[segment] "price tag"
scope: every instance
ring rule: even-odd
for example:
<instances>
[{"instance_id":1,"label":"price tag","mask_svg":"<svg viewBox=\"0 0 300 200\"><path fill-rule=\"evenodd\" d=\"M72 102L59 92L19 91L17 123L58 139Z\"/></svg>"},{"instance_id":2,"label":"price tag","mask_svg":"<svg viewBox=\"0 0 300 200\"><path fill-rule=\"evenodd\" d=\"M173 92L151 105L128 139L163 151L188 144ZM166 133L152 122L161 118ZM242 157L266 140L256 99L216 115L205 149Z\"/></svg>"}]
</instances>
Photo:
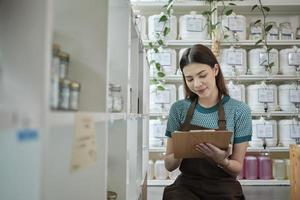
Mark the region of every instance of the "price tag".
<instances>
[{"instance_id":1,"label":"price tag","mask_svg":"<svg viewBox=\"0 0 300 200\"><path fill-rule=\"evenodd\" d=\"M152 56L153 54L153 59L158 62L163 66L170 66L171 64L171 53L166 52L162 52L160 53L153 53Z\"/></svg>"},{"instance_id":2,"label":"price tag","mask_svg":"<svg viewBox=\"0 0 300 200\"><path fill-rule=\"evenodd\" d=\"M203 19L194 17L188 17L187 20L187 31L192 32L203 32Z\"/></svg>"},{"instance_id":3,"label":"price tag","mask_svg":"<svg viewBox=\"0 0 300 200\"><path fill-rule=\"evenodd\" d=\"M290 138L296 139L294 138L300 138L300 125L292 124L294 125L290 125Z\"/></svg>"},{"instance_id":4,"label":"price tag","mask_svg":"<svg viewBox=\"0 0 300 200\"><path fill-rule=\"evenodd\" d=\"M269 56L268 58L268 53L264 52L262 53L260 53L259 56L259 65L263 66L273 62L275 63L276 59L276 53L269 52Z\"/></svg>"},{"instance_id":5,"label":"price tag","mask_svg":"<svg viewBox=\"0 0 300 200\"><path fill-rule=\"evenodd\" d=\"M260 103L273 103L274 101L274 91L271 89L259 89L258 94L258 99Z\"/></svg>"},{"instance_id":6,"label":"price tag","mask_svg":"<svg viewBox=\"0 0 300 200\"><path fill-rule=\"evenodd\" d=\"M158 104L169 104L170 102L170 98L171 100L170 96L171 94L170 90L166 89L162 91L161 90L157 90L156 92L156 96L155 103Z\"/></svg>"},{"instance_id":7,"label":"price tag","mask_svg":"<svg viewBox=\"0 0 300 200\"><path fill-rule=\"evenodd\" d=\"M294 65L299 66L300 64L300 53L289 53L288 56L288 64L290 65Z\"/></svg>"},{"instance_id":8,"label":"price tag","mask_svg":"<svg viewBox=\"0 0 300 200\"><path fill-rule=\"evenodd\" d=\"M170 27L170 22L168 21L167 20L166 25L165 22L159 22L160 17L156 17L158 18L154 18L154 26L155 32L163 32L164 27L164 23L165 25L165 27Z\"/></svg>"},{"instance_id":9,"label":"price tag","mask_svg":"<svg viewBox=\"0 0 300 200\"><path fill-rule=\"evenodd\" d=\"M231 31L242 32L244 30L243 27L243 20L240 18L236 18L238 17L230 16L232 17L228 17L228 26Z\"/></svg>"},{"instance_id":10,"label":"price tag","mask_svg":"<svg viewBox=\"0 0 300 200\"><path fill-rule=\"evenodd\" d=\"M272 125L262 124L258 124L257 126L256 124L257 136L259 138L273 138L273 127Z\"/></svg>"},{"instance_id":11,"label":"price tag","mask_svg":"<svg viewBox=\"0 0 300 200\"><path fill-rule=\"evenodd\" d=\"M251 34L262 34L262 30L261 26L255 26L251 27Z\"/></svg>"},{"instance_id":12,"label":"price tag","mask_svg":"<svg viewBox=\"0 0 300 200\"><path fill-rule=\"evenodd\" d=\"M240 89L241 88L235 87L231 88L229 88L229 93L230 97L231 97L237 100L242 101L242 93Z\"/></svg>"},{"instance_id":13,"label":"price tag","mask_svg":"<svg viewBox=\"0 0 300 200\"><path fill-rule=\"evenodd\" d=\"M291 103L300 103L300 90L292 89L290 89L289 92L289 99Z\"/></svg>"},{"instance_id":14,"label":"price tag","mask_svg":"<svg viewBox=\"0 0 300 200\"><path fill-rule=\"evenodd\" d=\"M227 64L232 65L242 65L243 57L243 53L240 51L228 51L227 54Z\"/></svg>"}]
</instances>

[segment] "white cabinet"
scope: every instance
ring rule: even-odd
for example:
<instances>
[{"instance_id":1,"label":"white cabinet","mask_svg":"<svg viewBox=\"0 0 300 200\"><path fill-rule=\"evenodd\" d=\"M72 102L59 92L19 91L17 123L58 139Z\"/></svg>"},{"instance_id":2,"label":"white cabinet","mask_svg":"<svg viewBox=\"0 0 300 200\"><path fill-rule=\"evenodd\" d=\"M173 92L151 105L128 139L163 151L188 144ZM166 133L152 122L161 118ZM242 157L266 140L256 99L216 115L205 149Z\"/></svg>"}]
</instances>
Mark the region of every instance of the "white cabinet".
<instances>
[{"instance_id":1,"label":"white cabinet","mask_svg":"<svg viewBox=\"0 0 300 200\"><path fill-rule=\"evenodd\" d=\"M112 190L117 192L120 199L138 199L141 194L142 184L146 175L146 164L148 160L147 119L145 103L147 95L143 88L146 83L143 77L147 71L143 67L144 58L139 39L132 21L131 9L128 2L122 0L110 1L106 0L102 1L92 0L85 1L75 0L31 0L24 2L5 0L0 2L0 139L1 143L0 154L1 163L0 168L0 199L7 200L15 200L28 199L34 200L67 199L106 199L106 190ZM51 83L50 77L53 43L58 43L64 51L70 54L70 66L68 78L80 82L81 86L79 106L78 112L51 110L49 104ZM91 118L95 128L96 158L94 163L77 171L71 171L71 164L74 153L77 114L83 114ZM108 86L110 82L118 83L122 87L124 103L123 113L107 113L108 97Z\"/></svg>"}]
</instances>

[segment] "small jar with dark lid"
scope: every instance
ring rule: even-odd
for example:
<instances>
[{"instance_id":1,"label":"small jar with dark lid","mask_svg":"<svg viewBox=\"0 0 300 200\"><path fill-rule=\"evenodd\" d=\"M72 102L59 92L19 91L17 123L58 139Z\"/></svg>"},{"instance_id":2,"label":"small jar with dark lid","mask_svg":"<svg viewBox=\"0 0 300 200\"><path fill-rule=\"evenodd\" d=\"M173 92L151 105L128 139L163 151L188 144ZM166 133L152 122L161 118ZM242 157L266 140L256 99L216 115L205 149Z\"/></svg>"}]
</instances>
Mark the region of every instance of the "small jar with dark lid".
<instances>
[{"instance_id":1,"label":"small jar with dark lid","mask_svg":"<svg viewBox=\"0 0 300 200\"><path fill-rule=\"evenodd\" d=\"M60 82L60 88L59 92L60 90L59 101L59 108L64 110L68 110L69 108L70 89L70 82L72 81L65 79L61 79Z\"/></svg>"},{"instance_id":2,"label":"small jar with dark lid","mask_svg":"<svg viewBox=\"0 0 300 200\"><path fill-rule=\"evenodd\" d=\"M60 52L59 55L60 60L59 69L59 78L64 79L62 78L66 78L68 73L69 67L69 63L70 57L68 53L64 52Z\"/></svg>"},{"instance_id":3,"label":"small jar with dark lid","mask_svg":"<svg viewBox=\"0 0 300 200\"><path fill-rule=\"evenodd\" d=\"M80 83L72 81L70 84L70 88L69 109L72 110L76 110L74 111L78 110L79 104L80 88L81 87Z\"/></svg>"}]
</instances>

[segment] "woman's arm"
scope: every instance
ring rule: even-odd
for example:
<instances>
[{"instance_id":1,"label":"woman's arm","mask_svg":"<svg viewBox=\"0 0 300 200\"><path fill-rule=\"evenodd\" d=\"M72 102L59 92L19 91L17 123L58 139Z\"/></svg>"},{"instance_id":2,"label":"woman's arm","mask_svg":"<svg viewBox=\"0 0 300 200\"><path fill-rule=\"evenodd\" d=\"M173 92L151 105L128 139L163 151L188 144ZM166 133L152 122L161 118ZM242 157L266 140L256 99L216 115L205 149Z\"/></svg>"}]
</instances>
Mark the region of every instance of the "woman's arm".
<instances>
[{"instance_id":1,"label":"woman's arm","mask_svg":"<svg viewBox=\"0 0 300 200\"><path fill-rule=\"evenodd\" d=\"M196 145L196 150L197 150L203 153L207 156L209 157L216 162L216 165L218 165L223 168L226 172L235 176L239 174L243 167L243 162L248 144L248 142L241 142L243 143L234 144L233 146L233 150L232 155L228 159L230 149L226 151L224 151L211 144L207 143L206 144L202 143L203 144Z\"/></svg>"},{"instance_id":2,"label":"woman's arm","mask_svg":"<svg viewBox=\"0 0 300 200\"><path fill-rule=\"evenodd\" d=\"M181 163L182 159L175 159L174 156L173 143L172 138L168 138L167 140L166 153L164 160L165 164L165 168L169 171L172 171L179 167L179 166Z\"/></svg>"}]
</instances>

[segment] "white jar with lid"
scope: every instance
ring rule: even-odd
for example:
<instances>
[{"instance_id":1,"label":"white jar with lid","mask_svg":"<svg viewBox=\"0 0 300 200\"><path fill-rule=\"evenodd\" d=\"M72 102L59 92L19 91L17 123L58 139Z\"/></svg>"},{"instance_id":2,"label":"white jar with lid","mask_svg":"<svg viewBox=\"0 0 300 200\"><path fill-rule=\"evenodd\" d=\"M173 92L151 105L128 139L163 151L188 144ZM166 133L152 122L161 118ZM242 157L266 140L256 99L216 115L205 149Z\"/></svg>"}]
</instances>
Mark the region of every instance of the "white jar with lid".
<instances>
[{"instance_id":1,"label":"white jar with lid","mask_svg":"<svg viewBox=\"0 0 300 200\"><path fill-rule=\"evenodd\" d=\"M278 127L279 133L279 143L286 147L287 147L291 144L296 144L296 137L300 137L300 124L298 120L296 119L285 119L279 121L279 129Z\"/></svg>"},{"instance_id":2,"label":"white jar with lid","mask_svg":"<svg viewBox=\"0 0 300 200\"><path fill-rule=\"evenodd\" d=\"M267 22L266 25L266 27L270 25L272 25L272 27L269 31L267 35L267 40L278 40L279 38L279 30L277 26L277 23L273 21L269 22Z\"/></svg>"},{"instance_id":3,"label":"white jar with lid","mask_svg":"<svg viewBox=\"0 0 300 200\"><path fill-rule=\"evenodd\" d=\"M150 85L150 112L153 113L168 113L171 106L176 100L176 86L173 84L165 84L164 87L166 89L162 90L158 90L156 86L157 85Z\"/></svg>"},{"instance_id":4,"label":"white jar with lid","mask_svg":"<svg viewBox=\"0 0 300 200\"><path fill-rule=\"evenodd\" d=\"M293 40L294 36L291 24L290 22L283 22L279 24L279 39L282 40Z\"/></svg>"},{"instance_id":5,"label":"white jar with lid","mask_svg":"<svg viewBox=\"0 0 300 200\"><path fill-rule=\"evenodd\" d=\"M179 38L185 40L204 40L208 39L208 35L206 23L207 23L207 18L204 16L196 13L196 11L191 11L190 14L181 16L179 19Z\"/></svg>"},{"instance_id":6,"label":"white jar with lid","mask_svg":"<svg viewBox=\"0 0 300 200\"><path fill-rule=\"evenodd\" d=\"M262 38L262 23L256 23L255 25L255 22L251 22L250 25L249 40L258 40Z\"/></svg>"},{"instance_id":7,"label":"white jar with lid","mask_svg":"<svg viewBox=\"0 0 300 200\"><path fill-rule=\"evenodd\" d=\"M230 48L224 49L221 52L221 60L220 65L223 73L225 77L228 76L234 76L245 75L247 71L247 62L246 57L247 57L245 49L238 48L234 48L232 45Z\"/></svg>"},{"instance_id":8,"label":"white jar with lid","mask_svg":"<svg viewBox=\"0 0 300 200\"><path fill-rule=\"evenodd\" d=\"M165 133L167 124L167 120L151 119L149 121L149 138L161 138L165 137Z\"/></svg>"},{"instance_id":9,"label":"white jar with lid","mask_svg":"<svg viewBox=\"0 0 300 200\"><path fill-rule=\"evenodd\" d=\"M293 48L289 48L280 50L279 55L280 53L280 72L285 75L295 75L297 71L297 67L299 67L300 63L300 50L298 47L294 46Z\"/></svg>"},{"instance_id":10,"label":"white jar with lid","mask_svg":"<svg viewBox=\"0 0 300 200\"><path fill-rule=\"evenodd\" d=\"M245 16L240 15L236 15L235 13L230 14L232 15L226 16L221 16L222 22L222 28L224 32L224 35L228 35L228 38L225 40L231 41L235 39L235 38L238 40L246 40L246 20ZM229 30L226 28L227 26L229 29Z\"/></svg>"},{"instance_id":11,"label":"white jar with lid","mask_svg":"<svg viewBox=\"0 0 300 200\"><path fill-rule=\"evenodd\" d=\"M249 52L249 68L252 74L255 75L268 75L268 73L266 70L265 65L266 65L273 62L274 64L271 68L271 74L274 75L278 74L279 65L278 56L278 50L276 49L272 49L269 53L269 60L268 58L267 49L265 48L257 48L255 49L251 49Z\"/></svg>"},{"instance_id":12,"label":"white jar with lid","mask_svg":"<svg viewBox=\"0 0 300 200\"><path fill-rule=\"evenodd\" d=\"M164 160L158 159L160 160L156 160L154 166L154 170L155 178L159 180L164 180L168 178L168 172L165 167L164 162Z\"/></svg>"},{"instance_id":13,"label":"white jar with lid","mask_svg":"<svg viewBox=\"0 0 300 200\"><path fill-rule=\"evenodd\" d=\"M252 141L249 141L249 145L252 147L263 147L264 141L265 140L267 148L268 147L273 147L277 146L277 122L274 120L266 120L263 118L259 119L256 119L252 120Z\"/></svg>"},{"instance_id":14,"label":"white jar with lid","mask_svg":"<svg viewBox=\"0 0 300 200\"><path fill-rule=\"evenodd\" d=\"M161 51L162 52L156 53L155 54L154 50L148 50L148 53L147 51L149 61L154 60L159 63L160 63L161 67L161 71L163 71L167 76L170 75L175 75L176 71L176 65L177 67L176 58L176 51L173 49L166 48ZM150 76L157 77L157 70L155 64L151 64L150 67Z\"/></svg>"},{"instance_id":15,"label":"white jar with lid","mask_svg":"<svg viewBox=\"0 0 300 200\"><path fill-rule=\"evenodd\" d=\"M284 180L286 177L286 165L284 160L282 159L273 159L273 175L274 179L280 180Z\"/></svg>"},{"instance_id":16,"label":"white jar with lid","mask_svg":"<svg viewBox=\"0 0 300 200\"><path fill-rule=\"evenodd\" d=\"M268 85L267 85L263 83L259 84L249 85L247 88L247 102L252 111L259 112L270 111L275 111L278 105L278 102L277 97L278 99L277 90L277 86L272 84Z\"/></svg>"},{"instance_id":17,"label":"white jar with lid","mask_svg":"<svg viewBox=\"0 0 300 200\"><path fill-rule=\"evenodd\" d=\"M160 18L165 14L163 12L157 15L155 15L149 16L148 21L148 36L150 40L154 40L157 39L157 33L163 35L164 26L164 22L159 22ZM165 39L172 40L176 40L177 36L177 17L172 15L168 21L166 22L165 27L171 28L169 33L165 38Z\"/></svg>"},{"instance_id":18,"label":"white jar with lid","mask_svg":"<svg viewBox=\"0 0 300 200\"><path fill-rule=\"evenodd\" d=\"M245 102L245 86L242 84L235 84L233 81L229 81L227 85L228 90L229 94L230 97L240 101Z\"/></svg>"},{"instance_id":19,"label":"white jar with lid","mask_svg":"<svg viewBox=\"0 0 300 200\"><path fill-rule=\"evenodd\" d=\"M281 109L281 110L289 112L295 112L297 108L296 109L296 104L300 104L300 86L296 84L283 84L278 87L279 91L279 105Z\"/></svg>"}]
</instances>

